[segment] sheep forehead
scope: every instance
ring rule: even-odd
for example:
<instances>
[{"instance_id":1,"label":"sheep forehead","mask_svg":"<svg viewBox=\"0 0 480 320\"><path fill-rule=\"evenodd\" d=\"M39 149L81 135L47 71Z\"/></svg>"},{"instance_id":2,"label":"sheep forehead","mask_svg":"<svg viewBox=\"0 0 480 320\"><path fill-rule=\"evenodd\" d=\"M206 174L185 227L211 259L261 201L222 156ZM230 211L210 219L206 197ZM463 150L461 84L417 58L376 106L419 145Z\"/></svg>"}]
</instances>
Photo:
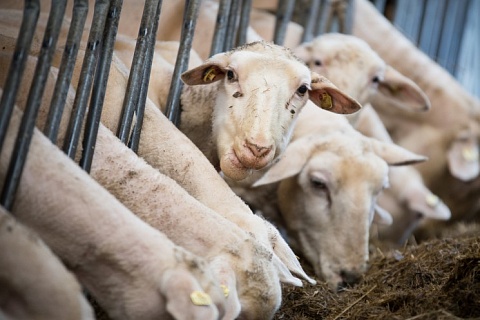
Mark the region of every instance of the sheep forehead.
<instances>
[{"instance_id":1,"label":"sheep forehead","mask_svg":"<svg viewBox=\"0 0 480 320\"><path fill-rule=\"evenodd\" d=\"M322 170L330 172L333 184L342 187L358 185L360 183L367 183L373 189L378 190L385 185L385 180L388 175L388 166L385 161L359 143L349 143L341 144L331 141L321 146L317 147L311 156L307 167L311 173L313 170Z\"/></svg>"},{"instance_id":2,"label":"sheep forehead","mask_svg":"<svg viewBox=\"0 0 480 320\"><path fill-rule=\"evenodd\" d=\"M297 60L288 59L282 56L276 56L260 52L238 51L231 55L229 61L229 67L233 68L237 72L240 79L248 77L250 78L255 77L259 74L263 75L263 77L280 76L284 79L310 84L311 80L311 73L307 66Z\"/></svg>"},{"instance_id":3,"label":"sheep forehead","mask_svg":"<svg viewBox=\"0 0 480 320\"><path fill-rule=\"evenodd\" d=\"M276 45L270 42L264 41L255 41L257 42L252 42L236 48L235 48L226 54L231 55L237 54L240 52L256 52L260 54L269 55L276 58L280 58L281 57L295 61L297 61L302 64L304 63L297 57L293 53L290 49L282 46Z\"/></svg>"},{"instance_id":4,"label":"sheep forehead","mask_svg":"<svg viewBox=\"0 0 480 320\"><path fill-rule=\"evenodd\" d=\"M368 66L372 69L379 69L385 67L385 63L375 51L363 40L353 36L336 34L329 34L318 38L313 42L314 55L343 64L350 64L361 61L364 66Z\"/></svg>"}]
</instances>

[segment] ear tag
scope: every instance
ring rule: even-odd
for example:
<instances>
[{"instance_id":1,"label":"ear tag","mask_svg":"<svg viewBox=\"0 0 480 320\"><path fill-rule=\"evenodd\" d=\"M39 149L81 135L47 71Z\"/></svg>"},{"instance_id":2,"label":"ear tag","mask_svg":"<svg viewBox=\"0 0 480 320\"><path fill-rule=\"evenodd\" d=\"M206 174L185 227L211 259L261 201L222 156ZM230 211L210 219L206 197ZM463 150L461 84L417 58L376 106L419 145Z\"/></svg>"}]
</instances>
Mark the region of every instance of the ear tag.
<instances>
[{"instance_id":1,"label":"ear tag","mask_svg":"<svg viewBox=\"0 0 480 320\"><path fill-rule=\"evenodd\" d=\"M207 293L200 291L193 291L190 295L190 297L194 305L201 306L207 306L212 304L212 301L210 297Z\"/></svg>"},{"instance_id":2,"label":"ear tag","mask_svg":"<svg viewBox=\"0 0 480 320\"><path fill-rule=\"evenodd\" d=\"M212 67L211 67L204 73L203 80L205 82L212 82L216 76L215 69Z\"/></svg>"},{"instance_id":3,"label":"ear tag","mask_svg":"<svg viewBox=\"0 0 480 320\"><path fill-rule=\"evenodd\" d=\"M478 150L472 147L464 147L462 151L462 155L465 160L470 162L477 161L479 157Z\"/></svg>"},{"instance_id":4,"label":"ear tag","mask_svg":"<svg viewBox=\"0 0 480 320\"><path fill-rule=\"evenodd\" d=\"M439 198L435 195L434 194L431 194L427 195L425 200L426 200L427 205L432 208L436 207L439 203L440 202Z\"/></svg>"},{"instance_id":5,"label":"ear tag","mask_svg":"<svg viewBox=\"0 0 480 320\"><path fill-rule=\"evenodd\" d=\"M321 100L320 105L322 109L330 110L333 106L332 100L331 96L327 93L323 92L321 95Z\"/></svg>"},{"instance_id":6,"label":"ear tag","mask_svg":"<svg viewBox=\"0 0 480 320\"><path fill-rule=\"evenodd\" d=\"M227 286L222 284L221 286L220 284L220 286L223 291L223 292L226 299L229 295L229 291L230 291L228 287Z\"/></svg>"}]
</instances>

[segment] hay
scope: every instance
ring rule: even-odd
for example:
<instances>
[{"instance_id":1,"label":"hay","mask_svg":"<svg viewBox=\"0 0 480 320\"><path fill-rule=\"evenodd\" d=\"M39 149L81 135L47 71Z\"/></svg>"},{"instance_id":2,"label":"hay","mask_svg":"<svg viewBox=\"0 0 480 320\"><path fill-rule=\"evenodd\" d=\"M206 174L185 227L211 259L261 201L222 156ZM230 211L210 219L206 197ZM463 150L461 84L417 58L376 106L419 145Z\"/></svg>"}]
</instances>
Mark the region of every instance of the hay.
<instances>
[{"instance_id":1,"label":"hay","mask_svg":"<svg viewBox=\"0 0 480 320\"><path fill-rule=\"evenodd\" d=\"M392 250L385 253L377 249L373 254L370 268L359 285L337 294L331 292L325 283L298 288L284 286L284 300L282 306L274 319L291 320L320 319L334 320L343 319L415 319L419 320L442 319L480 319L480 235L435 240L416 246L410 246L400 250ZM311 273L311 266L304 267Z\"/></svg>"}]
</instances>

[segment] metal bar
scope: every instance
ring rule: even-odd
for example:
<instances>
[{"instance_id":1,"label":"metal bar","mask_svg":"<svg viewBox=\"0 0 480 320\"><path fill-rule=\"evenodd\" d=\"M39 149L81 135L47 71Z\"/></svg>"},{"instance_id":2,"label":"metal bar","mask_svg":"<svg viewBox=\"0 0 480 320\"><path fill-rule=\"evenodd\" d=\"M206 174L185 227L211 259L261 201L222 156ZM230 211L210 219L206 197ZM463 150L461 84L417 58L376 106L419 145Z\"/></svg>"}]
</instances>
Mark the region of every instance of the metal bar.
<instances>
[{"instance_id":1,"label":"metal bar","mask_svg":"<svg viewBox=\"0 0 480 320\"><path fill-rule=\"evenodd\" d=\"M92 91L90 103L85 126L82 157L79 164L85 171L90 172L95 146L99 126L110 68L121 11L123 0L111 0L104 28L102 46Z\"/></svg>"},{"instance_id":2,"label":"metal bar","mask_svg":"<svg viewBox=\"0 0 480 320\"><path fill-rule=\"evenodd\" d=\"M327 11L327 7L325 2L329 0L320 0L320 4L318 10L316 14L316 24L314 33L314 37L315 37L323 33L325 14L326 9Z\"/></svg>"},{"instance_id":3,"label":"metal bar","mask_svg":"<svg viewBox=\"0 0 480 320\"><path fill-rule=\"evenodd\" d=\"M437 59L436 55L438 50L442 29L444 18L446 14L447 0L426 0L425 7L425 12L421 30L418 44L419 48L434 60Z\"/></svg>"},{"instance_id":4,"label":"metal bar","mask_svg":"<svg viewBox=\"0 0 480 320\"><path fill-rule=\"evenodd\" d=\"M415 44L419 43L418 42L418 36L423 14L423 1L398 0L397 5L395 13L394 24L398 29L402 30L402 33Z\"/></svg>"},{"instance_id":5,"label":"metal bar","mask_svg":"<svg viewBox=\"0 0 480 320\"><path fill-rule=\"evenodd\" d=\"M446 17L444 23L444 27L438 53L438 58L437 62L445 68L452 74L454 73L456 66L459 49L465 24L468 4L468 0L457 0L453 1L449 1L447 9L449 13Z\"/></svg>"},{"instance_id":6,"label":"metal bar","mask_svg":"<svg viewBox=\"0 0 480 320\"><path fill-rule=\"evenodd\" d=\"M293 10L295 5L295 0L279 0L279 4L276 15L276 19L274 35L273 42L279 45L283 45L287 29L288 24L291 20L293 14Z\"/></svg>"},{"instance_id":7,"label":"metal bar","mask_svg":"<svg viewBox=\"0 0 480 320\"><path fill-rule=\"evenodd\" d=\"M221 0L219 4L214 34L211 47L210 56L212 56L219 52L223 51L224 46L226 37L226 34L229 18L231 4L231 0Z\"/></svg>"},{"instance_id":8,"label":"metal bar","mask_svg":"<svg viewBox=\"0 0 480 320\"><path fill-rule=\"evenodd\" d=\"M180 97L183 86L180 77L183 72L188 68L189 55L191 50L194 31L198 14L198 9L200 4L200 0L189 0L185 9L179 49L172 78L171 85L169 92L166 109L166 116L174 125L178 126L180 121Z\"/></svg>"},{"instance_id":9,"label":"metal bar","mask_svg":"<svg viewBox=\"0 0 480 320\"><path fill-rule=\"evenodd\" d=\"M44 91L46 82L61 26L66 6L66 1L58 0L52 0L49 17L35 71L27 102L18 133L10 161L4 186L2 192L0 202L7 210L11 210L14 198L21 176L28 152L35 126L36 119Z\"/></svg>"},{"instance_id":10,"label":"metal bar","mask_svg":"<svg viewBox=\"0 0 480 320\"><path fill-rule=\"evenodd\" d=\"M239 19L240 1L241 0L232 0L232 3L230 8L229 19L227 26L226 37L224 44L223 51L228 51L233 48L235 44L237 25Z\"/></svg>"},{"instance_id":11,"label":"metal bar","mask_svg":"<svg viewBox=\"0 0 480 320\"><path fill-rule=\"evenodd\" d=\"M102 36L109 7L109 0L96 0L91 28L83 62L80 76L69 124L67 131L63 148L64 152L71 158L74 159L79 140L86 111L87 103L90 93L98 57L101 45Z\"/></svg>"},{"instance_id":12,"label":"metal bar","mask_svg":"<svg viewBox=\"0 0 480 320\"><path fill-rule=\"evenodd\" d=\"M13 110L18 90L23 74L37 23L40 10L39 0L25 0L25 4L22 21L19 33L21 35L17 39L16 45L12 60L9 68L7 77L4 85L3 92L0 103L0 153L2 149L11 115Z\"/></svg>"},{"instance_id":13,"label":"metal bar","mask_svg":"<svg viewBox=\"0 0 480 320\"><path fill-rule=\"evenodd\" d=\"M151 37L152 32L157 33L150 27L155 25L156 14L159 6L159 0L147 0L144 5L144 9L135 49L131 68L127 85L123 107L117 132L117 135L124 144L127 144L134 116L134 112L138 109L139 94L145 73L145 62L148 49L147 48L152 40ZM147 84L148 87L149 74L148 73Z\"/></svg>"},{"instance_id":14,"label":"metal bar","mask_svg":"<svg viewBox=\"0 0 480 320\"><path fill-rule=\"evenodd\" d=\"M355 1L351 0L346 0L346 8L344 25L345 29L342 31L347 34L351 34L353 30L353 24L355 8Z\"/></svg>"},{"instance_id":15,"label":"metal bar","mask_svg":"<svg viewBox=\"0 0 480 320\"><path fill-rule=\"evenodd\" d=\"M241 10L240 21L238 29L237 39L236 46L244 45L247 41L247 29L249 25L251 6L252 8L252 0L243 0L242 6Z\"/></svg>"},{"instance_id":16,"label":"metal bar","mask_svg":"<svg viewBox=\"0 0 480 320\"><path fill-rule=\"evenodd\" d=\"M311 0L311 2L310 7L305 7L304 14L305 19L304 31L301 40L302 43L311 41L314 37L314 33L315 23L316 22L318 18L318 14L320 6L320 0Z\"/></svg>"},{"instance_id":17,"label":"metal bar","mask_svg":"<svg viewBox=\"0 0 480 320\"><path fill-rule=\"evenodd\" d=\"M57 138L60 124L65 104L66 98L70 84L81 39L88 11L88 0L75 0L72 12L72 19L66 44L63 54L62 60L57 79L48 115L44 129L44 133L55 145Z\"/></svg>"},{"instance_id":18,"label":"metal bar","mask_svg":"<svg viewBox=\"0 0 480 320\"><path fill-rule=\"evenodd\" d=\"M321 12L321 18L320 18L318 27L317 31L317 35L324 34L324 33L330 31L326 29L331 23L331 11L333 10L331 1L329 0L324 0L324 1Z\"/></svg>"}]
</instances>

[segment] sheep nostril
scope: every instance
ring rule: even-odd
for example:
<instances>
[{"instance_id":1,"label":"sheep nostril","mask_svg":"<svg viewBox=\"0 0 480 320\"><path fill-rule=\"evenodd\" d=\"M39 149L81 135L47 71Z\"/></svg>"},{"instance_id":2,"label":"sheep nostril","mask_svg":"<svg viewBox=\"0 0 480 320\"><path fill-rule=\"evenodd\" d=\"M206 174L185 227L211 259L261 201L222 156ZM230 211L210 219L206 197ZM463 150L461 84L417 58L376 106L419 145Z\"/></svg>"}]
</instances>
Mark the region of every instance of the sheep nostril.
<instances>
[{"instance_id":1,"label":"sheep nostril","mask_svg":"<svg viewBox=\"0 0 480 320\"><path fill-rule=\"evenodd\" d=\"M259 157L263 157L269 154L272 149L272 146L270 146L266 147L257 145L257 144L246 141L246 145L251 151L254 156Z\"/></svg>"},{"instance_id":2,"label":"sheep nostril","mask_svg":"<svg viewBox=\"0 0 480 320\"><path fill-rule=\"evenodd\" d=\"M361 277L360 273L345 270L341 270L340 275L343 281L338 285L342 285L344 287L351 286L359 282Z\"/></svg>"}]
</instances>

